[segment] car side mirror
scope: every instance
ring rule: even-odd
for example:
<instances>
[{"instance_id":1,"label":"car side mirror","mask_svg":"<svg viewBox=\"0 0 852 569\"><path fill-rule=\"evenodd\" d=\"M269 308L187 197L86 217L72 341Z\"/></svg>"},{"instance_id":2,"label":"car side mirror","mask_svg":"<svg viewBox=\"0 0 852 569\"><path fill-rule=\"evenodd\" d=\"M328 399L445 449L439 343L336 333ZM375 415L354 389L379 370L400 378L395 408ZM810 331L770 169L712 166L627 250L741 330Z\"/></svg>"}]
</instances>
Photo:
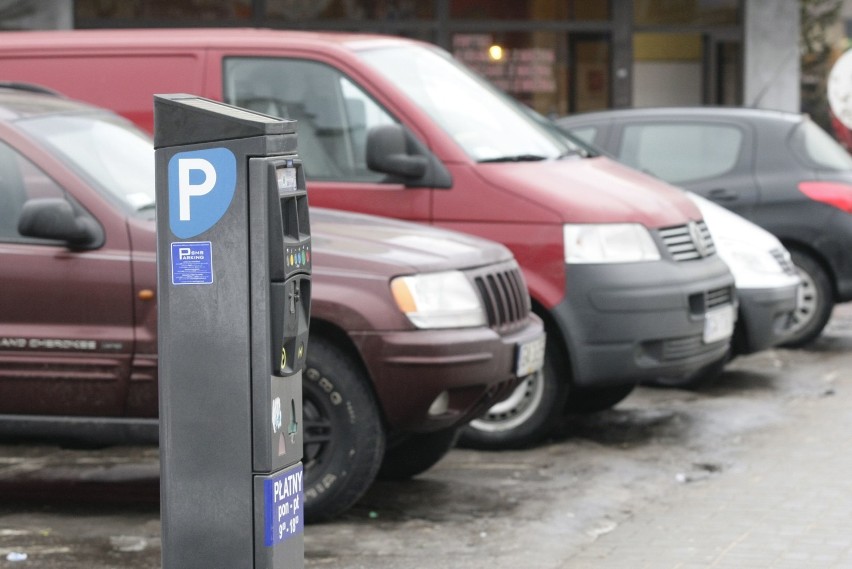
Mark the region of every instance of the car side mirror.
<instances>
[{"instance_id":1,"label":"car side mirror","mask_svg":"<svg viewBox=\"0 0 852 569\"><path fill-rule=\"evenodd\" d=\"M61 198L40 198L29 200L23 204L18 225L18 231L21 236L63 241L73 248L88 249L98 247L103 242L103 233L101 227L92 217L85 213L75 213L74 208L68 200Z\"/></svg>"},{"instance_id":2,"label":"car side mirror","mask_svg":"<svg viewBox=\"0 0 852 569\"><path fill-rule=\"evenodd\" d=\"M383 173L409 178L420 178L425 175L428 164L427 158L423 156L409 153L404 128L397 124L375 126L368 132L367 141L367 166L372 170Z\"/></svg>"}]
</instances>

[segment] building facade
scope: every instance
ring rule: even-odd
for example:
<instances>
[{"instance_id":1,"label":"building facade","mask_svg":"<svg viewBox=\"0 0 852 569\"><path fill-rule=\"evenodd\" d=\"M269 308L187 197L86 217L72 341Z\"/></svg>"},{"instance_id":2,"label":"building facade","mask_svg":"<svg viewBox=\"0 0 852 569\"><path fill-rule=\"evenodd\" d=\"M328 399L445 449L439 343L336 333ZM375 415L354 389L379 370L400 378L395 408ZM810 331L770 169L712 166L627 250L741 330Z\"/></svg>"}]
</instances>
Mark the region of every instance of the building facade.
<instances>
[{"instance_id":1,"label":"building facade","mask_svg":"<svg viewBox=\"0 0 852 569\"><path fill-rule=\"evenodd\" d=\"M81 0L54 2L17 0L16 7L29 4L40 10L71 11L54 17L55 21L72 21L75 28L190 26L252 26L291 29L313 29L370 32L413 37L437 44L523 102L544 114L557 115L598 109L673 104L698 105L744 105L799 111L799 0L514 0L510 2L475 0ZM3 14L3 4L0 0L0 27L16 27Z\"/></svg>"}]
</instances>

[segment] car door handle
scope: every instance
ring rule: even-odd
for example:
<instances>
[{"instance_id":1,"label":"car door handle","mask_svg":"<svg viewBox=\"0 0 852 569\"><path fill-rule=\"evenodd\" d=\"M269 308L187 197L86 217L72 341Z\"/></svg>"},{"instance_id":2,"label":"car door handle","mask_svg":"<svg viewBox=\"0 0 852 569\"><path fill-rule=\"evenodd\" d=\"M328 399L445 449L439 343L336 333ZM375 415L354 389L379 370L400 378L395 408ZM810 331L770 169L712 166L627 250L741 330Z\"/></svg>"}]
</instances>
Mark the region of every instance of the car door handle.
<instances>
[{"instance_id":1,"label":"car door handle","mask_svg":"<svg viewBox=\"0 0 852 569\"><path fill-rule=\"evenodd\" d=\"M735 191L724 188L717 188L709 191L707 197L712 200L716 201L725 202L736 201L739 197L739 193Z\"/></svg>"}]
</instances>

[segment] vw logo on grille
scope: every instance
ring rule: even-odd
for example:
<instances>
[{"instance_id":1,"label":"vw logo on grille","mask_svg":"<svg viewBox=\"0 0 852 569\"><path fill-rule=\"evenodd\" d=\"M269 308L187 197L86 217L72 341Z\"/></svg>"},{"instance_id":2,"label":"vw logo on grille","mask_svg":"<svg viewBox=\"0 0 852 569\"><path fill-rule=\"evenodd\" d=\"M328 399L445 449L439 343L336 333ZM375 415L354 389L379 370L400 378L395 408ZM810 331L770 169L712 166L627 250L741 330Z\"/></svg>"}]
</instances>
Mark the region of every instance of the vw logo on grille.
<instances>
[{"instance_id":1,"label":"vw logo on grille","mask_svg":"<svg viewBox=\"0 0 852 569\"><path fill-rule=\"evenodd\" d=\"M709 252L708 245L705 241L700 228L696 222L690 221L688 224L688 230L696 250L701 257L706 257Z\"/></svg>"}]
</instances>

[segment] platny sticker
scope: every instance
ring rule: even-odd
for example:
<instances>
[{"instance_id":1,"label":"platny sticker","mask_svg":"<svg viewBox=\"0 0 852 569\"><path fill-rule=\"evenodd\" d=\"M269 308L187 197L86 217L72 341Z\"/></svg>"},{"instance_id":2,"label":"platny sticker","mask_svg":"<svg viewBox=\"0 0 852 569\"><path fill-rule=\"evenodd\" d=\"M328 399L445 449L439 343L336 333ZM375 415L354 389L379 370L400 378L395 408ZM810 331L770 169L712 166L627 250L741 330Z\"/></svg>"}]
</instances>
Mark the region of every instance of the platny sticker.
<instances>
[{"instance_id":1,"label":"platny sticker","mask_svg":"<svg viewBox=\"0 0 852 569\"><path fill-rule=\"evenodd\" d=\"M304 501L304 491L303 466L299 465L277 476L264 480L265 524L265 546L272 547L302 533L304 526L304 518L302 508Z\"/></svg>"},{"instance_id":2,"label":"platny sticker","mask_svg":"<svg viewBox=\"0 0 852 569\"><path fill-rule=\"evenodd\" d=\"M175 153L169 161L168 170L169 219L170 228L173 234L182 239L194 237L212 228L228 210L236 189L237 170L235 154L226 148L213 148Z\"/></svg>"}]
</instances>

